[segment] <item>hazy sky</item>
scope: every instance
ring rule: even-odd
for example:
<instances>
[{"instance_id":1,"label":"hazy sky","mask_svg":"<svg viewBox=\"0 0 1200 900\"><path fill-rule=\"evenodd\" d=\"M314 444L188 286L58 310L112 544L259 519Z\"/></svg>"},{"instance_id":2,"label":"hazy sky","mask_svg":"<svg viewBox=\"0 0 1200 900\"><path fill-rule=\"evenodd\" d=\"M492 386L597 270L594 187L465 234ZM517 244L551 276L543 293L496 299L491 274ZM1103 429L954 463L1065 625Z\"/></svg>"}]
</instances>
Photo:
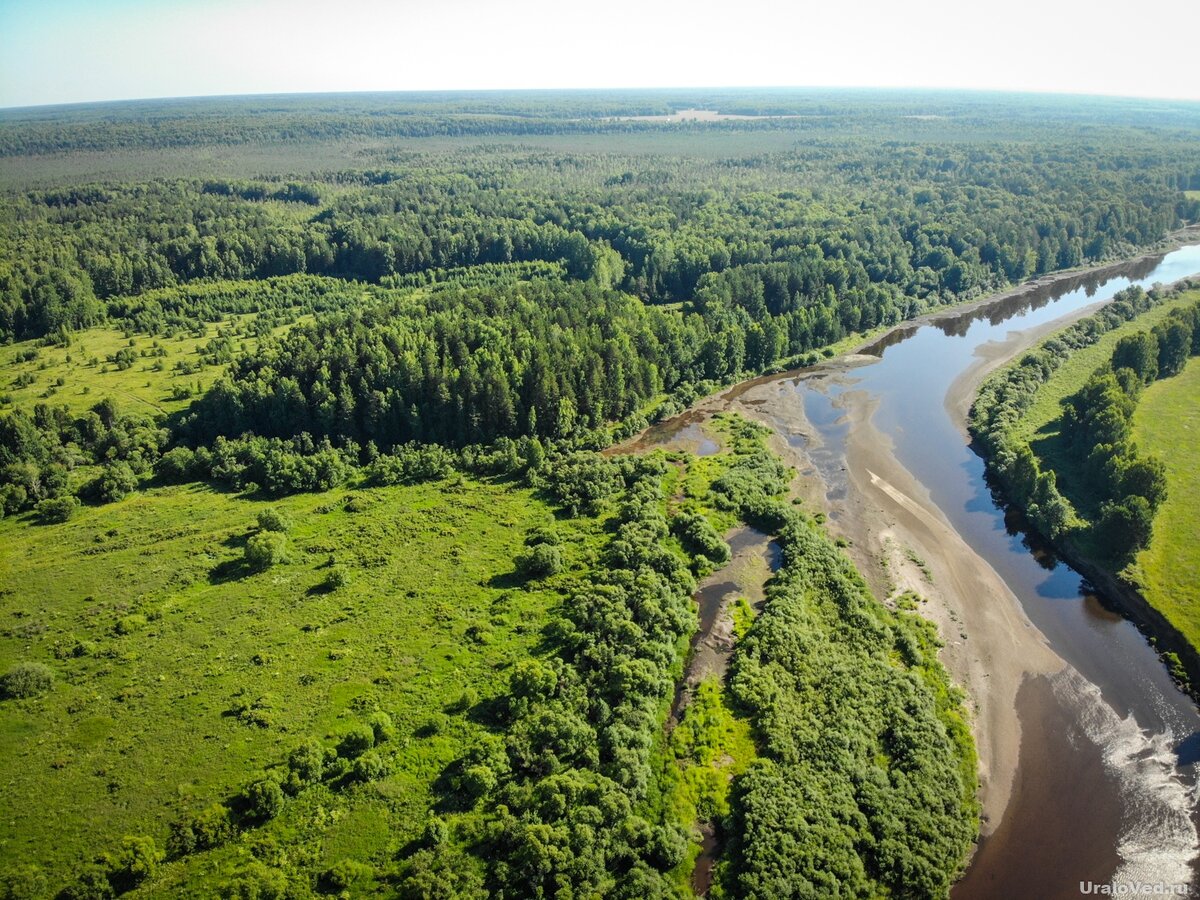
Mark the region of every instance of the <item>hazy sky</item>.
<instances>
[{"instance_id":1,"label":"hazy sky","mask_svg":"<svg viewBox=\"0 0 1200 900\"><path fill-rule=\"evenodd\" d=\"M1200 99L1197 0L1150 0L1118 5L1109 0L798 0L783 3L764 0L589 0L321 0L0 0L0 106L146 97L279 92L485 88L776 85L916 86L1013 89Z\"/></svg>"}]
</instances>

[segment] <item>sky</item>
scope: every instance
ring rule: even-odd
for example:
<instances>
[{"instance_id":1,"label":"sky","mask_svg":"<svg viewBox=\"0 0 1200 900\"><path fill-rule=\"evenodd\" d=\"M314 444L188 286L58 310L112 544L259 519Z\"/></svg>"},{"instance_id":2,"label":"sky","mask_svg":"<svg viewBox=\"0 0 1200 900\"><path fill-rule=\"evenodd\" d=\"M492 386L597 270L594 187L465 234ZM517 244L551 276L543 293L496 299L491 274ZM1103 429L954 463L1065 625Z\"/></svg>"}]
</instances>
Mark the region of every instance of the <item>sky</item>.
<instances>
[{"instance_id":1,"label":"sky","mask_svg":"<svg viewBox=\"0 0 1200 900\"><path fill-rule=\"evenodd\" d=\"M1135 4L1096 0L686 0L320 0L0 0L0 107L151 97L368 90L769 86L931 87L1065 92L1200 100L1200 68L1196 41L1200 10L1196 0L1142 0Z\"/></svg>"}]
</instances>

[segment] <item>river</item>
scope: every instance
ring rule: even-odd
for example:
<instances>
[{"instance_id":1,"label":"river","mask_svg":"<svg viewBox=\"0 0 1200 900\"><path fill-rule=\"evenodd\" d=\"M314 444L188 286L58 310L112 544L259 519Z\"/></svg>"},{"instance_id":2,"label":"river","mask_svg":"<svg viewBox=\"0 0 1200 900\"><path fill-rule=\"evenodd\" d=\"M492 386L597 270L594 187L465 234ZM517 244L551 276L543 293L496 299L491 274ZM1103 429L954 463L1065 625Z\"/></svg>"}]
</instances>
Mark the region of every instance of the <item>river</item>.
<instances>
[{"instance_id":1,"label":"river","mask_svg":"<svg viewBox=\"0 0 1200 900\"><path fill-rule=\"evenodd\" d=\"M820 486L818 497L835 530L864 535L856 562L869 566L869 555L891 547L897 535L917 547L918 538L902 531L904 511L947 525L956 542L927 540L921 545L938 579L929 581L929 592L946 594L949 617L938 623L948 636L947 663L974 696L992 692L998 711L977 704L980 729L1004 730L991 723L1012 722L1014 753L1003 752L1003 735L991 734L981 748L985 813L993 814L969 869L954 891L955 900L985 897L1078 897L1081 883L1197 885L1197 745L1200 741L1200 713L1176 687L1142 633L1093 595L1076 572L1029 542L995 502L985 481L983 461L970 449L952 394L977 383L983 360L1007 358L1058 322L1067 321L1132 284L1148 287L1200 273L1200 245L1054 282L963 310L952 309L894 330L852 359L746 382L655 428L655 444L686 428L692 443L706 414L736 409L774 427L803 477ZM1022 619L997 636L971 626L1014 597ZM875 517L869 543L861 521L872 485L888 493L897 506ZM966 587L966 577L998 578L1004 585L990 593ZM987 681L1004 667L1016 672L1008 695ZM879 446L897 473L889 484L863 463L882 469ZM957 580L943 574L965 561L968 572ZM862 453L863 434L871 438L873 458ZM1030 651L1030 663L1007 658Z\"/></svg>"}]
</instances>

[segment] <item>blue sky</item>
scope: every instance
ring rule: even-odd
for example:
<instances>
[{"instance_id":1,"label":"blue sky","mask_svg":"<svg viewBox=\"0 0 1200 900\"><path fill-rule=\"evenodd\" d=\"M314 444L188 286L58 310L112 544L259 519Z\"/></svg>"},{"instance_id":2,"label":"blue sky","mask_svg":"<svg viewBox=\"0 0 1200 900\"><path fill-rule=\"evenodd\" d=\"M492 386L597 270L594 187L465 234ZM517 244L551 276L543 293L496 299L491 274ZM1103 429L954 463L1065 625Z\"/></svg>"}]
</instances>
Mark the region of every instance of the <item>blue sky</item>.
<instances>
[{"instance_id":1,"label":"blue sky","mask_svg":"<svg viewBox=\"0 0 1200 900\"><path fill-rule=\"evenodd\" d=\"M711 0L595 0L587 3L544 0L392 0L0 0L0 106L168 96L319 91L568 87L637 87L765 85L917 86L1054 91L1200 99L1196 0L1148 0L1122 9L1102 0L823 0L715 2Z\"/></svg>"}]
</instances>

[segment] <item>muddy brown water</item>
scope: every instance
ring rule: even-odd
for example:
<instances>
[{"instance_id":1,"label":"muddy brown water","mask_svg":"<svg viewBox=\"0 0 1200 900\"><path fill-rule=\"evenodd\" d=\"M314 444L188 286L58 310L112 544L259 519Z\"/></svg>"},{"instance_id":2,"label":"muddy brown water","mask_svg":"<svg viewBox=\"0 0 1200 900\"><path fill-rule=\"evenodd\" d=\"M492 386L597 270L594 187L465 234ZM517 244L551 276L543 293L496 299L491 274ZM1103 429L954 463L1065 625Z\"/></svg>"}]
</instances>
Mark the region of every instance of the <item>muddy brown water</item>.
<instances>
[{"instance_id":1,"label":"muddy brown water","mask_svg":"<svg viewBox=\"0 0 1200 900\"><path fill-rule=\"evenodd\" d=\"M1011 333L1050 323L1135 284L1147 287L1200 273L1199 245L1045 285L968 310L946 314L894 331L870 347L854 368L821 367L759 378L734 387L721 397L729 403L754 386L779 383L797 392L819 441L778 429L792 445L806 447L834 502L845 493L845 421L838 396L847 391L866 391L876 403L872 423L892 440L896 459L929 489L932 499L975 552L998 572L1057 654L1070 665L1062 673L1028 681L1017 698L1022 737L1013 795L997 828L979 846L970 867L953 892L954 899L1079 896L1081 882L1102 885L1200 885L1197 880L1197 758L1200 745L1200 717L1194 704L1176 687L1145 637L1128 621L1111 613L1075 571L1032 542L993 497L985 481L983 461L972 451L947 410L946 399L954 380L975 362L980 348ZM700 425L704 417L691 410L661 424L641 449ZM771 419L769 405L757 409Z\"/></svg>"},{"instance_id":2,"label":"muddy brown water","mask_svg":"<svg viewBox=\"0 0 1200 900\"><path fill-rule=\"evenodd\" d=\"M765 582L781 563L781 550L769 535L752 527L742 525L724 535L731 552L730 561L701 580L693 597L697 604L699 628L692 638L683 677L678 685L668 720L668 731L678 722L697 685L707 678L724 678L733 652L732 607L738 598L745 597L756 609L763 602Z\"/></svg>"}]
</instances>

